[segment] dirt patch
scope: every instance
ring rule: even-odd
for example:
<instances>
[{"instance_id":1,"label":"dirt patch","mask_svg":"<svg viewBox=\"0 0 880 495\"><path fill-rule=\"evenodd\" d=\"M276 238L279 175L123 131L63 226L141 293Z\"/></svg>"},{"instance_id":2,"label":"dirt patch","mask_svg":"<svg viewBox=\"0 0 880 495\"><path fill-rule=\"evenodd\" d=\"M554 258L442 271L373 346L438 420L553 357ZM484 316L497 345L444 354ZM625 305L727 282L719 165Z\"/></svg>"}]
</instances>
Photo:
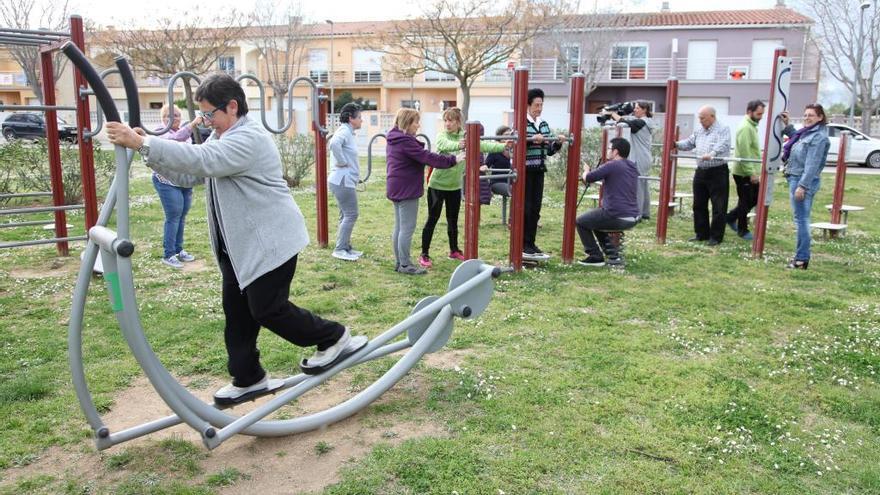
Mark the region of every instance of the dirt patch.
<instances>
[{"instance_id":1,"label":"dirt patch","mask_svg":"<svg viewBox=\"0 0 880 495\"><path fill-rule=\"evenodd\" d=\"M467 357L481 354L480 350L475 348L469 348L467 349L445 350L441 350L437 352L425 355L422 360L425 365L434 368L449 370L453 370L462 367Z\"/></svg>"},{"instance_id":2,"label":"dirt patch","mask_svg":"<svg viewBox=\"0 0 880 495\"><path fill-rule=\"evenodd\" d=\"M216 266L212 259L210 262L203 259L198 259L191 262L187 262L183 264L183 272L201 272L215 269Z\"/></svg>"},{"instance_id":3,"label":"dirt patch","mask_svg":"<svg viewBox=\"0 0 880 495\"><path fill-rule=\"evenodd\" d=\"M381 443L398 444L408 439L427 437L441 437L448 434L445 426L428 418L420 418L409 415L403 420L361 412L339 422L315 431L278 438L258 438L239 435L225 442L201 463L206 476L228 468L235 468L249 477L219 491L223 494L264 494L314 492L339 481L342 468L369 453L373 447ZM60 478L92 479L100 486L109 486L131 473L107 469L104 456L118 453L129 447L169 438L178 438L201 445L199 434L183 424L111 448L104 454L96 452L91 441L66 447L53 447L42 453L39 460L25 467L9 469L3 475L3 484L11 486L18 480L42 474ZM145 378L138 378L134 384L117 395L112 410L103 416L104 423L116 432L172 413ZM357 393L346 373L337 378L305 394L301 399L279 410L270 418L277 419L293 418L326 409L342 402ZM407 395L427 393L426 381L415 372L407 376L377 400L375 404L391 403ZM221 379L203 377L187 380L194 395L207 401L215 390L225 383ZM437 362L445 366L458 359L453 351ZM244 414L258 405L253 402L235 409L235 414ZM203 477L196 477L193 482L200 482Z\"/></svg>"},{"instance_id":4,"label":"dirt patch","mask_svg":"<svg viewBox=\"0 0 880 495\"><path fill-rule=\"evenodd\" d=\"M57 277L75 277L80 267L80 260L75 257L59 257L52 260L44 266L31 268L14 268L9 272L9 276L14 279L41 279Z\"/></svg>"}]
</instances>

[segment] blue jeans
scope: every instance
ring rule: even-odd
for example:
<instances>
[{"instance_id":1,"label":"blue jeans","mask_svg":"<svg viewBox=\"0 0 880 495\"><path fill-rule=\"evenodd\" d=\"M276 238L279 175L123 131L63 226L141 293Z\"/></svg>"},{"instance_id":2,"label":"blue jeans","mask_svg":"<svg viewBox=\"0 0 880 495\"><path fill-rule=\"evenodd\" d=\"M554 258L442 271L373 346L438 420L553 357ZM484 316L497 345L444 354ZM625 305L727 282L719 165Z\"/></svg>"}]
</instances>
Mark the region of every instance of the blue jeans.
<instances>
[{"instance_id":1,"label":"blue jeans","mask_svg":"<svg viewBox=\"0 0 880 495\"><path fill-rule=\"evenodd\" d=\"M168 185L161 182L153 175L152 180L161 202L165 216L163 240L164 258L168 258L183 250L184 230L185 219L192 203L192 189Z\"/></svg>"},{"instance_id":2,"label":"blue jeans","mask_svg":"<svg viewBox=\"0 0 880 495\"><path fill-rule=\"evenodd\" d=\"M818 174L811 184L802 201L795 200L795 192L801 177L799 176L787 176L787 180L789 185L791 206L793 213L794 221L796 229L796 251L794 259L800 261L806 261L810 260L811 237L810 222L813 199L820 185L820 178Z\"/></svg>"}]
</instances>

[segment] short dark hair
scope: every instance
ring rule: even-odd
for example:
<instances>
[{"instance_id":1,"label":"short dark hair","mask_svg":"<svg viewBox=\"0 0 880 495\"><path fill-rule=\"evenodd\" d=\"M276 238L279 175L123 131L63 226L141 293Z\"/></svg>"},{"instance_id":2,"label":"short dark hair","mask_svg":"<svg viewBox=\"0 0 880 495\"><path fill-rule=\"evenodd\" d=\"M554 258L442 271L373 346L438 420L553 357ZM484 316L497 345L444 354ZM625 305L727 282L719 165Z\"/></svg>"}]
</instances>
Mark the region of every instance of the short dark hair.
<instances>
[{"instance_id":1,"label":"short dark hair","mask_svg":"<svg viewBox=\"0 0 880 495\"><path fill-rule=\"evenodd\" d=\"M747 111L749 112L753 112L762 107L766 107L766 104L761 100L753 100L747 103Z\"/></svg>"},{"instance_id":2,"label":"short dark hair","mask_svg":"<svg viewBox=\"0 0 880 495\"><path fill-rule=\"evenodd\" d=\"M195 94L195 101L206 101L215 107L224 107L231 101L235 100L238 104L237 117L241 117L247 114L249 110L244 92L240 84L233 78L229 75L224 73L216 73L205 78L198 87Z\"/></svg>"},{"instance_id":3,"label":"short dark hair","mask_svg":"<svg viewBox=\"0 0 880 495\"><path fill-rule=\"evenodd\" d=\"M510 127L505 125L500 125L496 130L496 136L500 136L504 135L512 129Z\"/></svg>"},{"instance_id":4,"label":"short dark hair","mask_svg":"<svg viewBox=\"0 0 880 495\"><path fill-rule=\"evenodd\" d=\"M352 102L348 102L340 109L339 118L340 123L349 123L350 119L358 117L361 112L361 107L357 104Z\"/></svg>"},{"instance_id":5,"label":"short dark hair","mask_svg":"<svg viewBox=\"0 0 880 495\"><path fill-rule=\"evenodd\" d=\"M622 158L628 158L630 151L631 146L629 142L624 138L620 137L616 137L610 141L611 149L616 150Z\"/></svg>"},{"instance_id":6,"label":"short dark hair","mask_svg":"<svg viewBox=\"0 0 880 495\"><path fill-rule=\"evenodd\" d=\"M538 88L529 89L528 94L527 101L528 105L531 105L533 101L537 98L545 99L545 94L542 89Z\"/></svg>"},{"instance_id":7,"label":"short dark hair","mask_svg":"<svg viewBox=\"0 0 880 495\"><path fill-rule=\"evenodd\" d=\"M805 110L807 109L811 109L815 111L820 118L819 124L827 124L827 117L824 108L821 104L817 103L813 103L805 106Z\"/></svg>"},{"instance_id":8,"label":"short dark hair","mask_svg":"<svg viewBox=\"0 0 880 495\"><path fill-rule=\"evenodd\" d=\"M653 117L652 112L652 108L653 106L651 102L646 100L636 100L636 105L645 110L646 114L646 116L650 118Z\"/></svg>"}]
</instances>

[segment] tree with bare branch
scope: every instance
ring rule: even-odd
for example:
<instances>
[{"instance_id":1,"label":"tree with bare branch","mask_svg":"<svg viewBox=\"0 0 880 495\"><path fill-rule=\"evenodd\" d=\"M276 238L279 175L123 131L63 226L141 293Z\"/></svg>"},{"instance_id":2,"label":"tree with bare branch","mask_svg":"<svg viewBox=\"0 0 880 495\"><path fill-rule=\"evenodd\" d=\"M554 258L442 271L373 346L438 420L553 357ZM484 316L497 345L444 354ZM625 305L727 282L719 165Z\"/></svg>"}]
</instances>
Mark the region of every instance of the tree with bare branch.
<instances>
[{"instance_id":1,"label":"tree with bare branch","mask_svg":"<svg viewBox=\"0 0 880 495\"><path fill-rule=\"evenodd\" d=\"M286 0L280 3L269 0L262 0L256 4L252 15L254 26L251 30L250 39L257 48L260 54L264 72L274 93L278 123L283 122L283 101L288 92L289 84L299 75L302 64L306 58L306 35L309 30L303 23L302 8L299 0Z\"/></svg>"},{"instance_id":2,"label":"tree with bare branch","mask_svg":"<svg viewBox=\"0 0 880 495\"><path fill-rule=\"evenodd\" d=\"M556 63L556 77L566 80L574 73L581 72L585 77L585 94L589 95L597 86L603 75L608 73L612 58L612 46L621 40L627 29L627 17L611 11L601 11L595 9L587 14L566 16L555 29L533 40L530 53L553 57ZM574 6L577 11L578 1Z\"/></svg>"},{"instance_id":3,"label":"tree with bare branch","mask_svg":"<svg viewBox=\"0 0 880 495\"><path fill-rule=\"evenodd\" d=\"M815 20L815 39L822 56L822 61L829 74L847 87L851 92L858 87L859 101L862 111L861 131L868 133L870 128L870 118L880 107L880 11L875 0L872 7L865 12L861 39L859 30L860 15L859 2L852 0L824 0L820 1L801 2L798 9ZM856 65L860 65L860 80L856 81Z\"/></svg>"},{"instance_id":4,"label":"tree with bare branch","mask_svg":"<svg viewBox=\"0 0 880 495\"><path fill-rule=\"evenodd\" d=\"M228 52L243 35L248 27L249 18L235 10L211 17L204 17L198 13L184 15L166 16L155 19L154 23L156 27L151 29L132 29L112 30L104 32L102 41L108 49L126 56L135 70L160 77L170 77L178 72L187 71L200 75L217 70L216 64L219 58ZM184 79L184 88L190 119L194 118L194 109L192 101L192 91L188 79ZM208 29L202 26L213 26Z\"/></svg>"},{"instance_id":5,"label":"tree with bare branch","mask_svg":"<svg viewBox=\"0 0 880 495\"><path fill-rule=\"evenodd\" d=\"M558 20L561 9L559 3L528 0L509 0L499 3L482 0L437 0L424 10L420 18L393 22L389 28L377 34L370 44L373 49L385 53L385 66L406 76L431 71L450 75L458 82L462 95L461 109L466 120L470 103L470 91L479 76L491 68L506 64L532 39L540 32L551 29Z\"/></svg>"},{"instance_id":6,"label":"tree with bare branch","mask_svg":"<svg viewBox=\"0 0 880 495\"><path fill-rule=\"evenodd\" d=\"M46 29L52 31L69 31L68 23L69 11L67 0L3 0L0 4L0 19L6 27L28 30L35 29ZM40 53L38 47L9 45L8 49L13 58L21 67L27 79L27 83L39 101L43 103ZM53 59L53 79L57 82L63 72L67 58L57 52Z\"/></svg>"}]
</instances>

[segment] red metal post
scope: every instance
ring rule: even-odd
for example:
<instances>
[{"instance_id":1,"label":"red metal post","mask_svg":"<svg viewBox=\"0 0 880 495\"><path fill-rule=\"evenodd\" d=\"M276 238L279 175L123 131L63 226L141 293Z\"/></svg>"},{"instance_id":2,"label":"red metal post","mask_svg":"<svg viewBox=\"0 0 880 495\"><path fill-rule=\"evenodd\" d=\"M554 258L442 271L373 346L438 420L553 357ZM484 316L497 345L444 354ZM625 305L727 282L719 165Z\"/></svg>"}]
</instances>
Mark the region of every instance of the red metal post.
<instances>
[{"instance_id":1,"label":"red metal post","mask_svg":"<svg viewBox=\"0 0 880 495\"><path fill-rule=\"evenodd\" d=\"M478 255L480 212L480 204L479 200L480 190L480 134L481 124L477 121L467 121L466 126L466 144L465 183L465 250L464 254L467 259L476 259Z\"/></svg>"},{"instance_id":2,"label":"red metal post","mask_svg":"<svg viewBox=\"0 0 880 495\"><path fill-rule=\"evenodd\" d=\"M675 125L677 113L677 104L679 81L674 78L670 78L667 83L664 131L664 137L662 150L660 194L658 200L656 235L656 243L665 244L666 240L669 211L668 205L671 199L672 186L670 185L673 179L673 168L672 151L675 145Z\"/></svg>"},{"instance_id":3,"label":"red metal post","mask_svg":"<svg viewBox=\"0 0 880 495\"><path fill-rule=\"evenodd\" d=\"M509 254L510 262L515 271L521 271L524 233L524 208L526 171L525 162L527 144L526 140L527 136L526 123L528 80L529 73L528 69L521 67L514 70L514 118L512 126L516 133L517 138L512 159L512 167L516 173L516 179L514 183L511 198L510 221L510 235Z\"/></svg>"},{"instance_id":4,"label":"red metal post","mask_svg":"<svg viewBox=\"0 0 880 495\"><path fill-rule=\"evenodd\" d=\"M764 150L762 154L762 167L759 188L758 202L756 206L756 213L754 231L754 237L752 247L752 255L756 258L761 258L763 254L765 242L767 220L769 208L766 203L766 199L769 176L767 168L768 164L768 148L773 132L774 123L768 121L764 143ZM778 63L779 58L785 56L787 52L785 49L776 49L774 55L774 61L771 81L770 96L767 108L770 114L773 110L776 91ZM769 115L768 119L773 117Z\"/></svg>"},{"instance_id":5,"label":"red metal post","mask_svg":"<svg viewBox=\"0 0 880 495\"><path fill-rule=\"evenodd\" d=\"M57 114L56 110L46 110L45 115L46 133L53 203L56 207L65 205L65 200L59 138ZM43 104L47 106L52 106L56 105L52 51L44 51L40 53L42 86L44 95ZM65 211L60 210L54 212L55 220L55 233L57 238L64 238L68 236L66 224L66 216ZM63 256L69 255L69 247L67 242L57 242L58 255Z\"/></svg>"},{"instance_id":6,"label":"red metal post","mask_svg":"<svg viewBox=\"0 0 880 495\"><path fill-rule=\"evenodd\" d=\"M77 134L82 182L83 198L85 210L85 226L87 231L97 223L98 212L94 164L94 149L92 140L83 139L84 132L91 129L90 110L88 96L81 96L80 90L88 88L87 81L81 72L74 66L73 70L74 78L74 101L76 102ZM79 15L72 15L70 21L71 40L81 52L86 53L84 38L83 20Z\"/></svg>"},{"instance_id":7,"label":"red metal post","mask_svg":"<svg viewBox=\"0 0 880 495\"><path fill-rule=\"evenodd\" d=\"M850 133L843 132L840 139L836 169L835 186L833 196L831 214L831 223L839 224L841 220L841 210L843 202L845 182L847 170L846 159L846 154L850 138ZM836 237L838 231L832 229L831 236Z\"/></svg>"},{"instance_id":8,"label":"red metal post","mask_svg":"<svg viewBox=\"0 0 880 495\"><path fill-rule=\"evenodd\" d=\"M564 264L572 264L574 257L575 227L578 189L579 187L581 143L581 136L583 127L585 78L582 74L571 76L571 87L569 105L570 119L569 130L572 140L568 147L564 218L563 225L562 258Z\"/></svg>"},{"instance_id":9,"label":"red metal post","mask_svg":"<svg viewBox=\"0 0 880 495\"><path fill-rule=\"evenodd\" d=\"M316 165L316 199L317 235L319 247L324 248L328 245L328 217L327 194L328 187L327 182L327 142L326 135L320 128L326 128L327 122L327 107L322 96L326 96L326 88L319 88L319 100L311 103L319 106L319 125L312 124L315 135Z\"/></svg>"}]
</instances>

